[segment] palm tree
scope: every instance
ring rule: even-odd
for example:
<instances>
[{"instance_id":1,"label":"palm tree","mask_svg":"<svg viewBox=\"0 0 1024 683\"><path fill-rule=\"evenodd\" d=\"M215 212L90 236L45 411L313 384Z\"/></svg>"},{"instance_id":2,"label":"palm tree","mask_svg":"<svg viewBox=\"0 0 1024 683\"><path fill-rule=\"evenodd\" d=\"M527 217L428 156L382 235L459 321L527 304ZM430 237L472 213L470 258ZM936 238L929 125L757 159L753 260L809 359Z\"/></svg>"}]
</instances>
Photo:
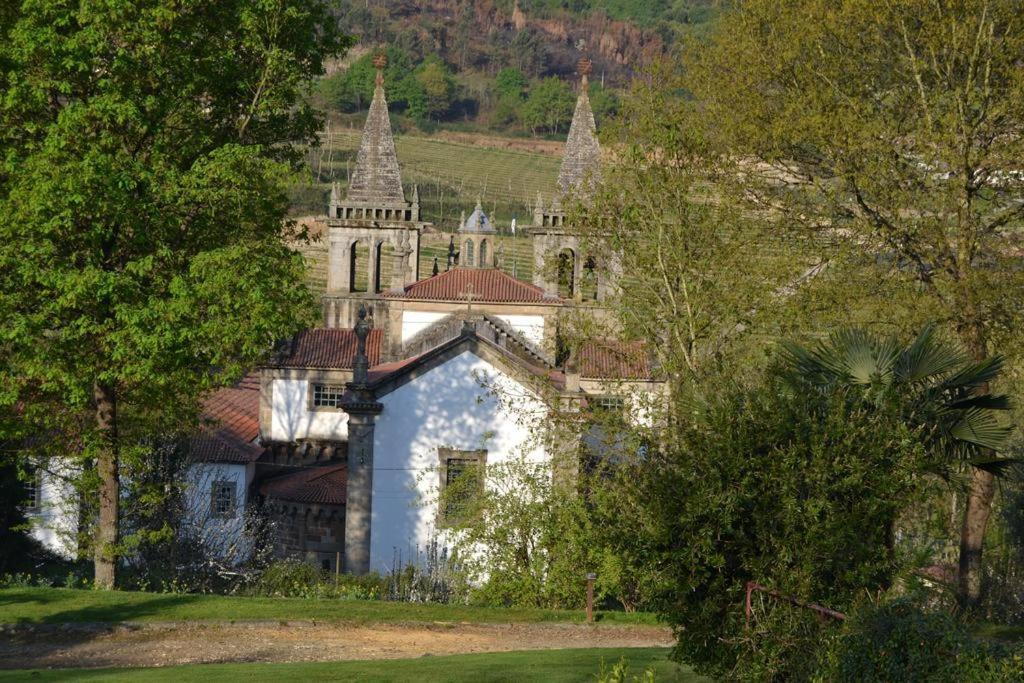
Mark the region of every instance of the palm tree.
<instances>
[{"instance_id":1,"label":"palm tree","mask_svg":"<svg viewBox=\"0 0 1024 683\"><path fill-rule=\"evenodd\" d=\"M895 407L902 420L921 434L937 473L949 481L966 466L982 469L998 476L1007 476L1019 462L1016 458L999 457L994 454L1005 448L1013 430L1007 418L1010 405L1007 396L990 394L989 385L1000 373L1004 362L997 356L973 363L962 349L937 338L934 325L930 325L907 347L892 338L881 338L859 329L839 331L810 349L790 342L784 345L788 377L796 386L830 396L838 392L863 405ZM966 604L968 591L965 578L972 568L980 565L980 550L967 549L961 542L959 597ZM991 505L981 519L971 521L986 526Z\"/></svg>"}]
</instances>

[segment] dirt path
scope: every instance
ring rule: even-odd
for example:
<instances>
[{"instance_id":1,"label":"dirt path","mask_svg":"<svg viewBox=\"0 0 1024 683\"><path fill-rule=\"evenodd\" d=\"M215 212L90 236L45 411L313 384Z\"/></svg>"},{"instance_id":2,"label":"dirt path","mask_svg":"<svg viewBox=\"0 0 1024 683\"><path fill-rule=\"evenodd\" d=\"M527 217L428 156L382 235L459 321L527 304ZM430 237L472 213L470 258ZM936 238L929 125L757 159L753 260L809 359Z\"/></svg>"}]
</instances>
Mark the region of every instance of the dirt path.
<instances>
[{"instance_id":1,"label":"dirt path","mask_svg":"<svg viewBox=\"0 0 1024 683\"><path fill-rule=\"evenodd\" d=\"M283 662L405 658L422 656L534 649L667 646L673 642L667 629L649 626L597 626L558 624L446 624L364 625L260 622L224 624L143 624L111 627L99 625L43 627L0 635L0 668L144 666L224 662Z\"/></svg>"}]
</instances>

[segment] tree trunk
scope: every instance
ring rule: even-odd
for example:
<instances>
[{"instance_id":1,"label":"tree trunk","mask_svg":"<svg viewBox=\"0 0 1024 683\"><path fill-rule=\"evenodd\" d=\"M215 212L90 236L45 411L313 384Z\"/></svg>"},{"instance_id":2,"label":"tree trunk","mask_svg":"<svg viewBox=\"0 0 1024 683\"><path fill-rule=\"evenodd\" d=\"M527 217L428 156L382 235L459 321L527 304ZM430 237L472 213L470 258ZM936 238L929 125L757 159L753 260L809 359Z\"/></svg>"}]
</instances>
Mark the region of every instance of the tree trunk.
<instances>
[{"instance_id":1,"label":"tree trunk","mask_svg":"<svg viewBox=\"0 0 1024 683\"><path fill-rule=\"evenodd\" d=\"M958 579L958 598L962 607L971 608L977 606L981 595L981 564L984 538L992 507L995 491L995 479L992 473L973 467L963 519L961 533Z\"/></svg>"},{"instance_id":2,"label":"tree trunk","mask_svg":"<svg viewBox=\"0 0 1024 683\"><path fill-rule=\"evenodd\" d=\"M99 478L99 519L95 542L94 565L96 588L107 590L113 589L116 581L117 557L116 548L119 538L119 473L116 407L116 395L113 387L96 382L94 386L94 397L96 405L96 421L100 439L100 448L97 459L97 467Z\"/></svg>"},{"instance_id":3,"label":"tree trunk","mask_svg":"<svg viewBox=\"0 0 1024 683\"><path fill-rule=\"evenodd\" d=\"M957 584L957 597L961 608L970 609L977 606L981 596L983 544L995 494L995 479L992 473L972 467L970 484L965 503L961 529ZM975 361L984 360L987 356L987 345L981 324L975 320L961 328L961 335ZM990 391L986 385L978 388L979 394ZM964 309L969 313L973 313L974 307L969 304Z\"/></svg>"}]
</instances>

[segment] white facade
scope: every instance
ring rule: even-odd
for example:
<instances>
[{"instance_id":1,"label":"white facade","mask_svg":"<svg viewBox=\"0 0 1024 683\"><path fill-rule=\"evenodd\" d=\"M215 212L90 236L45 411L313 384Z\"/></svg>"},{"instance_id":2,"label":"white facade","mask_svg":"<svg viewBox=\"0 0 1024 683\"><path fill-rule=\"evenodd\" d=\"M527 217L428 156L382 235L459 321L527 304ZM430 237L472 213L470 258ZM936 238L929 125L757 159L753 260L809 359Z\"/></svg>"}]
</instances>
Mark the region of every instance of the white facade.
<instances>
[{"instance_id":1,"label":"white facade","mask_svg":"<svg viewBox=\"0 0 1024 683\"><path fill-rule=\"evenodd\" d=\"M401 339L403 344L441 319L446 317L450 314L444 312L416 311L406 310L402 312L402 320Z\"/></svg>"},{"instance_id":2,"label":"white facade","mask_svg":"<svg viewBox=\"0 0 1024 683\"><path fill-rule=\"evenodd\" d=\"M370 568L383 573L391 570L399 552L405 565L435 539L443 546L449 539L437 529L437 490L440 479L438 447L464 450L486 449L488 466L520 458L530 462L547 462L548 456L532 438L539 420L547 413L539 398L507 373L467 349L460 354L379 398L384 410L378 417L374 434L374 460Z\"/></svg>"},{"instance_id":3,"label":"white facade","mask_svg":"<svg viewBox=\"0 0 1024 683\"><path fill-rule=\"evenodd\" d=\"M290 379L274 379L272 383L271 414L271 439L276 441L293 442L299 439L315 439L345 441L348 437L348 415L340 409L323 409L311 410L310 399L310 382L306 380Z\"/></svg>"},{"instance_id":4,"label":"white facade","mask_svg":"<svg viewBox=\"0 0 1024 683\"><path fill-rule=\"evenodd\" d=\"M31 526L30 535L47 549L60 556L69 559L73 558L77 552L77 538L79 515L79 498L72 480L75 475L74 467L71 463L53 459L48 464L48 469L38 471L36 481L38 507L27 514Z\"/></svg>"},{"instance_id":5,"label":"white facade","mask_svg":"<svg viewBox=\"0 0 1024 683\"><path fill-rule=\"evenodd\" d=\"M544 338L544 316L538 315L497 315L495 316L505 322L528 341L536 346L542 346Z\"/></svg>"},{"instance_id":6,"label":"white facade","mask_svg":"<svg viewBox=\"0 0 1024 683\"><path fill-rule=\"evenodd\" d=\"M245 532L247 494L254 475L254 465L237 463L197 463L188 468L185 493L185 517L183 525L187 533L199 538L212 557L231 562L240 562L248 558L252 549L251 540ZM214 503L214 488L223 485L233 490L233 504L230 512L217 512Z\"/></svg>"}]
</instances>

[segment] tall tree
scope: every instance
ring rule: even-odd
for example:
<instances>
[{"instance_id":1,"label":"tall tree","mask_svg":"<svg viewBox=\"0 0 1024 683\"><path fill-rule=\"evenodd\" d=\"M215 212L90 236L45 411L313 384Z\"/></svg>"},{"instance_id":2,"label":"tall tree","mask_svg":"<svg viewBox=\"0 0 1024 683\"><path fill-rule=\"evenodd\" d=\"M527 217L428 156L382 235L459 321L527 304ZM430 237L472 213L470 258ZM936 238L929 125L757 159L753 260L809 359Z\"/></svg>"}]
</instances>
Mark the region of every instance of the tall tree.
<instances>
[{"instance_id":1,"label":"tall tree","mask_svg":"<svg viewBox=\"0 0 1024 683\"><path fill-rule=\"evenodd\" d=\"M843 0L800 0L780 4L771 0L746 0L721 23L708 44L694 51L689 61L686 84L701 107L694 121L721 143L721 154L744 162L739 192L756 207L845 248L845 255L874 253L895 281L914 281L923 305L934 306L978 362L990 355L994 336L1014 328L1023 282L1013 241L1024 216L1024 135L1024 71L1019 67L1024 44L1019 3L1014 0ZM974 470L961 530L959 591L964 604L979 598L982 544L995 490L991 472Z\"/></svg>"},{"instance_id":2,"label":"tall tree","mask_svg":"<svg viewBox=\"0 0 1024 683\"><path fill-rule=\"evenodd\" d=\"M201 393L234 377L268 353L274 341L307 322L312 300L301 283L302 261L281 239L290 167L300 158L294 143L309 142L320 124L302 96L309 80L323 72L323 61L345 47L321 0L109 0L105 2L24 0L0 25L0 311L3 373L28 389L17 400L56 396L69 412L92 411L91 427L81 437L82 456L98 475L98 517L94 547L97 586L113 588L117 569L120 462L143 437L195 418Z\"/></svg>"}]
</instances>

